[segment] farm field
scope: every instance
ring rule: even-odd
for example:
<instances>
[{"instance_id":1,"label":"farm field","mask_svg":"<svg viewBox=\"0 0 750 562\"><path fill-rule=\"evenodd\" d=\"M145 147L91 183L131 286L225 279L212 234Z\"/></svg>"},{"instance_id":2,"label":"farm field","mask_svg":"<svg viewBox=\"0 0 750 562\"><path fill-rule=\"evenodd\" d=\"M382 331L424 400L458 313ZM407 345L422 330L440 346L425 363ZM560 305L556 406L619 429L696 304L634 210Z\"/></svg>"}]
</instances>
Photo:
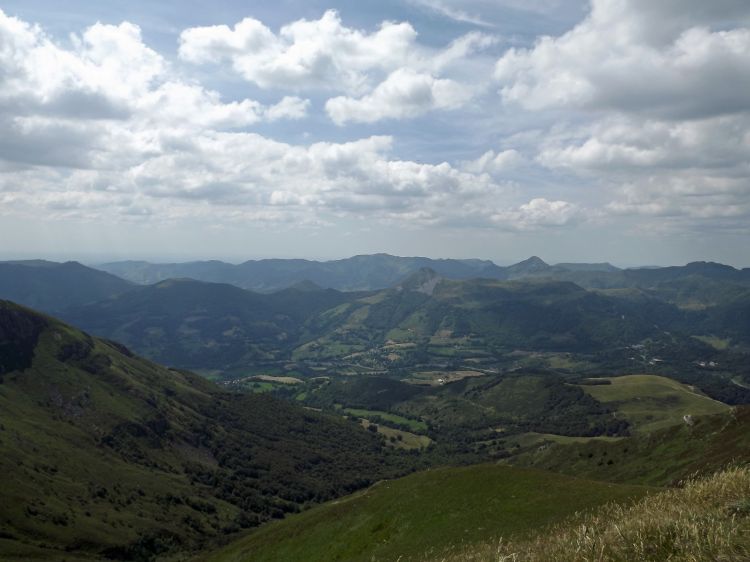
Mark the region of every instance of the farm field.
<instances>
[{"instance_id":1,"label":"farm field","mask_svg":"<svg viewBox=\"0 0 750 562\"><path fill-rule=\"evenodd\" d=\"M361 424L366 430L371 426L375 426L378 433L382 434L387 439L386 444L395 448L408 450L415 449L422 449L428 447L432 441L429 437L422 435L418 435L413 433L392 428L384 425L374 424L365 419L361 419Z\"/></svg>"},{"instance_id":2,"label":"farm field","mask_svg":"<svg viewBox=\"0 0 750 562\"><path fill-rule=\"evenodd\" d=\"M425 431L427 428L427 424L422 421L408 418L387 412L381 411L352 408L345 408L343 411L351 415L367 419L376 418L380 418L393 423L410 427L414 431Z\"/></svg>"},{"instance_id":3,"label":"farm field","mask_svg":"<svg viewBox=\"0 0 750 562\"><path fill-rule=\"evenodd\" d=\"M650 375L629 375L625 376L605 378L611 384L581 385L582 389L599 401L613 408L631 422L637 432L647 432L684 423L683 416L694 416L726 413L730 411L730 407L695 391L690 387L665 377Z\"/></svg>"}]
</instances>

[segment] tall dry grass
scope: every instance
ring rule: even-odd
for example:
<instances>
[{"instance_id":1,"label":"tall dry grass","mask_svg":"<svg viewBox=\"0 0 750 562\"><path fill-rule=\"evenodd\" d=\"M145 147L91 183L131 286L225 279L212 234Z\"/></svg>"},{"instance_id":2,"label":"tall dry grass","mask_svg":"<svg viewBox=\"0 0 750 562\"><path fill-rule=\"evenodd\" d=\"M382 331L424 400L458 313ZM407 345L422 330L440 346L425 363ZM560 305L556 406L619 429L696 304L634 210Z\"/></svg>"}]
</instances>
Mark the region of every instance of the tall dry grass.
<instances>
[{"instance_id":1,"label":"tall dry grass","mask_svg":"<svg viewBox=\"0 0 750 562\"><path fill-rule=\"evenodd\" d=\"M523 542L500 541L493 544L467 546L428 559L434 562L653 562L661 561L678 562L750 562L750 466L738 466L724 470L709 478L689 480L684 486L649 496L630 506L609 504L588 515L579 515L573 521L552 527L534 539Z\"/></svg>"}]
</instances>

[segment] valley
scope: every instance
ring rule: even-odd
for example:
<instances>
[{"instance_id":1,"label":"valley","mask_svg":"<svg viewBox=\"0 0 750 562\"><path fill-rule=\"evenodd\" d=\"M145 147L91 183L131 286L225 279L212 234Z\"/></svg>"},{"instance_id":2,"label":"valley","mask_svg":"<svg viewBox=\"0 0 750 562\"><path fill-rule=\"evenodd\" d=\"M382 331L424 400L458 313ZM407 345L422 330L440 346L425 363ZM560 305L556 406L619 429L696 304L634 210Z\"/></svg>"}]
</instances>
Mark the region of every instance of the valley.
<instances>
[{"instance_id":1,"label":"valley","mask_svg":"<svg viewBox=\"0 0 750 562\"><path fill-rule=\"evenodd\" d=\"M0 560L55 560L64 552L72 560L426 560L440 552L455 554L459 545L487 545L499 540L528 541L550 525L564 525L577 512L593 513L608 501L627 506L695 474L707 475L750 459L750 325L744 312L750 304L750 284L743 271L713 264L635 271L585 265L548 266L535 259L494 271L495 278L450 278L422 265L389 287L346 291L301 281L272 292L252 292L231 284L178 278L141 286L83 266L13 263L3 269L0 296L38 306L62 321L7 301L0 302L0 447L6 480L0 529ZM60 275L80 291L60 294L53 304L40 297Z\"/></svg>"}]
</instances>

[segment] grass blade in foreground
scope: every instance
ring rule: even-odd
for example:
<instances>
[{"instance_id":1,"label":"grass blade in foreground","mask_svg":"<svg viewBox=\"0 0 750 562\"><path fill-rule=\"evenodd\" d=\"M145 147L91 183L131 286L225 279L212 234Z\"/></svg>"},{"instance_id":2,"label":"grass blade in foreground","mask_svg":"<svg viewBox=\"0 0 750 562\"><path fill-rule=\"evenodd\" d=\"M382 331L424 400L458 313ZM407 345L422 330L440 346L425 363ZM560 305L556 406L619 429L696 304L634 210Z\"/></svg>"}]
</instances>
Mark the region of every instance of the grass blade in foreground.
<instances>
[{"instance_id":1,"label":"grass blade in foreground","mask_svg":"<svg viewBox=\"0 0 750 562\"><path fill-rule=\"evenodd\" d=\"M551 562L629 562L639 560L655 562L692 562L714 560L737 562L750 560L750 467L734 467L706 479L690 481L684 488L670 490L645 498L631 506L610 504L576 522L560 525L528 542L514 542L487 543L479 547L468 547L423 560L446 562Z\"/></svg>"}]
</instances>

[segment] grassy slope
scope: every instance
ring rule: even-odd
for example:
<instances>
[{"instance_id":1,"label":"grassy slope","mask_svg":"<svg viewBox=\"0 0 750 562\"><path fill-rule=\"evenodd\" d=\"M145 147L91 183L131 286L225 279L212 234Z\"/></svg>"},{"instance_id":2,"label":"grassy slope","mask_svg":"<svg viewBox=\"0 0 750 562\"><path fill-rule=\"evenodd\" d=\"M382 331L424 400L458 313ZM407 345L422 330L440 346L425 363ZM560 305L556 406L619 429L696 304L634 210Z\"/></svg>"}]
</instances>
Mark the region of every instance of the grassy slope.
<instances>
[{"instance_id":1,"label":"grassy slope","mask_svg":"<svg viewBox=\"0 0 750 562\"><path fill-rule=\"evenodd\" d=\"M0 560L101 558L104 553L133 561L156 552L192 550L217 537L316 502L343 495L393 473L390 469L395 453L384 453L378 437L343 419L321 415L263 396L229 396L196 375L167 369L128 354L115 345L89 337L61 323L0 300L0 475Z\"/></svg>"},{"instance_id":2,"label":"grassy slope","mask_svg":"<svg viewBox=\"0 0 750 562\"><path fill-rule=\"evenodd\" d=\"M669 427L646 434L638 434L631 438L612 441L592 440L580 443L536 445L511 460L516 465L533 467L590 478L660 486L672 483L696 472L710 473L736 461L747 462L750 458L750 407L738 407L729 413L696 418L693 426L683 424Z\"/></svg>"},{"instance_id":3,"label":"grassy slope","mask_svg":"<svg viewBox=\"0 0 750 562\"><path fill-rule=\"evenodd\" d=\"M538 535L531 540L511 542L489 542L480 546L461 547L426 558L443 562L485 562L508 561L543 562L557 561L574 562L626 562L646 560L651 562L746 561L750 559L750 467L738 467L729 469L704 480L691 481L683 488L670 490L645 498L631 506L608 505L591 514L563 524Z\"/></svg>"},{"instance_id":4,"label":"grassy slope","mask_svg":"<svg viewBox=\"0 0 750 562\"><path fill-rule=\"evenodd\" d=\"M540 471L490 465L426 471L395 480L382 482L363 492L327 504L262 528L211 556L201 558L212 562L273 561L332 561L409 560L426 552L440 550L447 546L482 541L502 535L521 535L581 510L614 500L625 500L643 495L647 489L577 479Z\"/></svg>"},{"instance_id":5,"label":"grassy slope","mask_svg":"<svg viewBox=\"0 0 750 562\"><path fill-rule=\"evenodd\" d=\"M94 554L98 550L137 541L140 534L150 529L154 536L161 534L179 536L185 541L195 540L200 533L183 532L179 520L192 514L192 509L159 501L168 490L174 496L206 501L206 489L191 489L189 479L170 470L177 460L175 455L159 448L149 449L147 462L127 462L112 450L96 442L122 420L146 417L149 407L139 399L139 394L152 392L144 382L162 375L157 367L125 359L114 367L120 375L128 367L139 370L136 377L121 380L129 385L130 395L115 393L107 382L55 358L56 339L76 340L76 334L59 325L41 335L33 365L22 373L6 374L0 389L0 463L4 476L1 497L4 536L27 544L1 550L2 556L27 549L34 551L36 541ZM193 385L182 375L171 372L169 378L160 382L171 391L200 395L207 390ZM227 524L238 514L238 509L222 501L212 501L218 525ZM111 356L116 354L104 344L97 342L93 351ZM52 549L38 549L41 558L60 556Z\"/></svg>"},{"instance_id":6,"label":"grassy slope","mask_svg":"<svg viewBox=\"0 0 750 562\"><path fill-rule=\"evenodd\" d=\"M683 423L683 415L705 415L727 413L731 407L695 392L690 387L668 378L652 375L629 375L619 377L607 378L612 384L602 385L582 385L583 389L599 401L617 410L631 422L637 431L646 432Z\"/></svg>"}]
</instances>

